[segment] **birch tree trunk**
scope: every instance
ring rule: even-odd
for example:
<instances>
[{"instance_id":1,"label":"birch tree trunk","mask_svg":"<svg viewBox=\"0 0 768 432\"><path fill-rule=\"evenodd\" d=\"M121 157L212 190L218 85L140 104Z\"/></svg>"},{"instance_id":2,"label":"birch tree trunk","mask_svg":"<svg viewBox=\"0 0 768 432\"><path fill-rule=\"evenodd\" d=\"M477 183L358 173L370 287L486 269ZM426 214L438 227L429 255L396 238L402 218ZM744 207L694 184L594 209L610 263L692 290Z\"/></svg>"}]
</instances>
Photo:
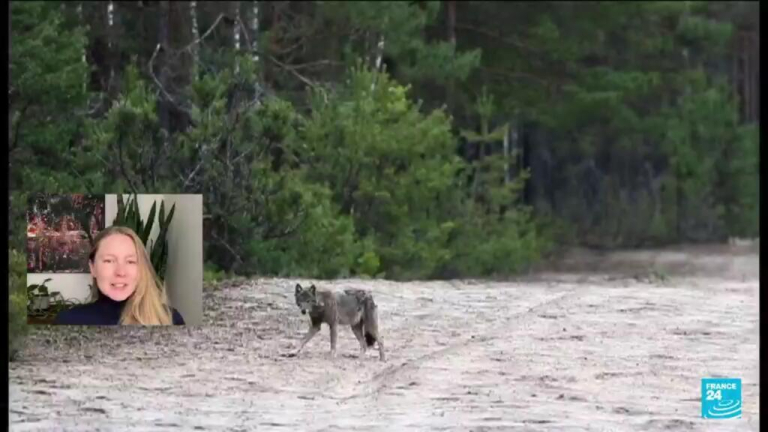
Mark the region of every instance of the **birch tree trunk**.
<instances>
[{"instance_id":1,"label":"birch tree trunk","mask_svg":"<svg viewBox=\"0 0 768 432\"><path fill-rule=\"evenodd\" d=\"M8 60L8 93L10 94L11 89L12 85L11 76L11 13L11 9L10 7L11 3L9 0L8 5ZM10 149L11 137L10 133L11 129L11 113L9 109L8 124L9 139L8 142L8 149Z\"/></svg>"},{"instance_id":2,"label":"birch tree trunk","mask_svg":"<svg viewBox=\"0 0 768 432\"><path fill-rule=\"evenodd\" d=\"M86 74L85 78L83 82L83 90L87 92L87 87L89 79L88 73L87 62L87 44L83 44L82 56L81 61L86 67ZM83 12L82 1L78 3L76 9L78 20L80 25L85 25L83 16Z\"/></svg>"},{"instance_id":3,"label":"birch tree trunk","mask_svg":"<svg viewBox=\"0 0 768 432\"><path fill-rule=\"evenodd\" d=\"M232 3L234 23L233 29L233 33L234 47L236 51L240 51L240 26L241 22L240 17L240 1L233 1Z\"/></svg>"},{"instance_id":4,"label":"birch tree trunk","mask_svg":"<svg viewBox=\"0 0 768 432\"><path fill-rule=\"evenodd\" d=\"M258 48L259 50L258 43L259 21L259 1L255 0L252 3L252 14L250 26L252 35L251 40L251 47L253 54L253 58L254 62L259 62Z\"/></svg>"},{"instance_id":5,"label":"birch tree trunk","mask_svg":"<svg viewBox=\"0 0 768 432\"><path fill-rule=\"evenodd\" d=\"M113 45L113 38L115 37L114 30L114 2L110 0L107 6L107 20L108 24L107 33L107 45L108 55L107 55L109 66L109 76L107 88L108 92L114 87L114 83L116 63L117 56L115 55Z\"/></svg>"},{"instance_id":6,"label":"birch tree trunk","mask_svg":"<svg viewBox=\"0 0 768 432\"><path fill-rule=\"evenodd\" d=\"M510 126L508 126L503 139L503 146L504 168L504 182L506 186L510 181L510 135L512 130L510 122Z\"/></svg>"},{"instance_id":7,"label":"birch tree trunk","mask_svg":"<svg viewBox=\"0 0 768 432\"><path fill-rule=\"evenodd\" d=\"M451 44L456 45L456 34L455 30L456 26L456 0L452 0L450 1L446 1L446 5L448 18L447 20L448 40Z\"/></svg>"},{"instance_id":8,"label":"birch tree trunk","mask_svg":"<svg viewBox=\"0 0 768 432\"><path fill-rule=\"evenodd\" d=\"M258 77L254 82L254 92L253 96L257 106L259 106L263 91L262 83L264 82L264 74L260 67L259 48L258 42L259 34L259 1L253 0L251 6L251 13L249 25L251 35L250 39L252 59L256 67Z\"/></svg>"},{"instance_id":9,"label":"birch tree trunk","mask_svg":"<svg viewBox=\"0 0 768 432\"><path fill-rule=\"evenodd\" d=\"M755 42L755 46L753 47L753 51L756 57L755 62L756 67L754 72L755 86L755 91L758 96L755 99L755 107L754 116L755 120L759 122L760 118L760 104L761 100L760 95L760 66L761 62L760 55L760 45L759 28L754 38Z\"/></svg>"},{"instance_id":10,"label":"birch tree trunk","mask_svg":"<svg viewBox=\"0 0 768 432\"><path fill-rule=\"evenodd\" d=\"M191 25L192 37L193 42L199 40L199 34L197 14L197 2L193 0L189 2L190 14ZM196 68L199 59L198 54L198 45L194 44L191 49L193 57L193 68Z\"/></svg>"},{"instance_id":11,"label":"birch tree trunk","mask_svg":"<svg viewBox=\"0 0 768 432\"><path fill-rule=\"evenodd\" d=\"M455 50L457 41L456 34L456 0L444 1L447 11L447 38ZM453 79L449 79L446 90L446 104L449 110L453 110L454 104L455 84Z\"/></svg>"},{"instance_id":12,"label":"birch tree trunk","mask_svg":"<svg viewBox=\"0 0 768 432\"><path fill-rule=\"evenodd\" d=\"M108 28L108 32L110 36L108 40L108 46L111 50L112 46L112 32L114 24L114 4L112 0L109 0L107 8Z\"/></svg>"},{"instance_id":13,"label":"birch tree trunk","mask_svg":"<svg viewBox=\"0 0 768 432\"><path fill-rule=\"evenodd\" d=\"M383 35L380 35L380 37L377 46L377 53L375 63L375 67L377 71L380 71L382 60L384 48L385 40Z\"/></svg>"},{"instance_id":14,"label":"birch tree trunk","mask_svg":"<svg viewBox=\"0 0 768 432\"><path fill-rule=\"evenodd\" d=\"M374 64L376 72L380 72L384 48L385 39L383 34L379 36L379 40L377 44L376 51L375 63ZM372 83L371 90L372 91L375 89L376 81L375 77Z\"/></svg>"},{"instance_id":15,"label":"birch tree trunk","mask_svg":"<svg viewBox=\"0 0 768 432\"><path fill-rule=\"evenodd\" d=\"M759 122L760 95L759 86L760 80L759 71L760 67L759 36L756 32L750 31L748 34L749 47L748 45L748 55L750 59L749 63L750 65L748 76L750 83L751 104L750 105L750 122Z\"/></svg>"},{"instance_id":16,"label":"birch tree trunk","mask_svg":"<svg viewBox=\"0 0 768 432\"><path fill-rule=\"evenodd\" d=\"M742 80L744 100L743 99L744 107L744 120L747 124L750 120L751 89L750 86L750 64L748 44L748 39L746 34L741 34L741 40L740 53L742 60Z\"/></svg>"},{"instance_id":17,"label":"birch tree trunk","mask_svg":"<svg viewBox=\"0 0 768 432\"><path fill-rule=\"evenodd\" d=\"M240 8L240 1L232 1L231 6L233 9L233 17L234 21L233 26L233 32L234 48L236 53L240 51L241 44L240 41L241 21ZM239 74L239 63L236 58L235 63L235 74Z\"/></svg>"},{"instance_id":18,"label":"birch tree trunk","mask_svg":"<svg viewBox=\"0 0 768 432\"><path fill-rule=\"evenodd\" d=\"M11 24L12 26L11 18L11 3L9 0L8 5L8 91L9 95L12 86L11 75ZM8 152L9 168L6 174L9 186L9 190L13 190L11 172L11 159L10 154L12 138L11 132L12 128L12 114L9 108L8 117ZM11 192L8 195L8 213L7 211L8 221L7 227L9 238L12 236L12 221L11 213L12 205Z\"/></svg>"},{"instance_id":19,"label":"birch tree trunk","mask_svg":"<svg viewBox=\"0 0 768 432\"><path fill-rule=\"evenodd\" d=\"M160 85L167 89L169 79L168 50L170 46L169 32L170 12L170 5L168 0L160 1L158 44L157 50L159 54L155 68L159 71L159 77ZM170 102L164 92L158 104L158 116L161 128L165 132L164 136L165 141L170 134L170 121L169 108Z\"/></svg>"}]
</instances>

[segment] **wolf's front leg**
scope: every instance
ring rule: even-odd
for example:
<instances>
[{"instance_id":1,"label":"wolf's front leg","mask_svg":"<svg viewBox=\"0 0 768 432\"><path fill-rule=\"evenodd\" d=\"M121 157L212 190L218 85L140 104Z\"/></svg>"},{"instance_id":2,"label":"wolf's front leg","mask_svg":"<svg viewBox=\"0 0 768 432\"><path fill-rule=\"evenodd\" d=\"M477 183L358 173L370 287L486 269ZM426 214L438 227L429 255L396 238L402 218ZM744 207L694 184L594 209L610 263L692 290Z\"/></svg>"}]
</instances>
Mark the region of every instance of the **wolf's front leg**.
<instances>
[{"instance_id":1,"label":"wolf's front leg","mask_svg":"<svg viewBox=\"0 0 768 432\"><path fill-rule=\"evenodd\" d=\"M334 358L336 357L336 346L337 336L338 324L333 322L330 326L330 333L331 353L331 357Z\"/></svg>"},{"instance_id":2,"label":"wolf's front leg","mask_svg":"<svg viewBox=\"0 0 768 432\"><path fill-rule=\"evenodd\" d=\"M320 326L311 326L308 332L304 337L302 340L298 349L295 353L294 355L298 355L304 347L320 330Z\"/></svg>"}]
</instances>

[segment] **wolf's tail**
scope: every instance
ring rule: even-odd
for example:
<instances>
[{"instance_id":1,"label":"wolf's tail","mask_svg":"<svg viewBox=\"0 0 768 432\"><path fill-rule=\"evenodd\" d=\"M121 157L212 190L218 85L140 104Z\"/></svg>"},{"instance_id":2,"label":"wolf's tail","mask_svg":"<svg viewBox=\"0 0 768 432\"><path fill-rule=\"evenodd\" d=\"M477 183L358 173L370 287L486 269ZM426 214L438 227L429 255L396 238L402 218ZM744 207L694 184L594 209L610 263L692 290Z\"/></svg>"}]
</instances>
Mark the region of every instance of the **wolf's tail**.
<instances>
[{"instance_id":1,"label":"wolf's tail","mask_svg":"<svg viewBox=\"0 0 768 432\"><path fill-rule=\"evenodd\" d=\"M378 336L378 328L377 307L372 297L368 294L363 301L364 308L363 319L364 334L367 346L371 347L377 342Z\"/></svg>"}]
</instances>

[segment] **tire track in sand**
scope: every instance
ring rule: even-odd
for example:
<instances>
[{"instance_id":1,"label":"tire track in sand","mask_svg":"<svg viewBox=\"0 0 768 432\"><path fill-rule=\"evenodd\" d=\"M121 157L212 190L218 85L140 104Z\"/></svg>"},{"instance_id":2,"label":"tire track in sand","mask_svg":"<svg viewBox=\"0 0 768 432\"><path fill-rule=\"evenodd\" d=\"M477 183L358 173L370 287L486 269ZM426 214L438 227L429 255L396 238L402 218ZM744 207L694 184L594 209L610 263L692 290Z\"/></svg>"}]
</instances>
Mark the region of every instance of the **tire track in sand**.
<instances>
[{"instance_id":1,"label":"tire track in sand","mask_svg":"<svg viewBox=\"0 0 768 432\"><path fill-rule=\"evenodd\" d=\"M370 379L356 383L354 387L368 387L364 390L356 392L348 396L342 397L326 397L344 402L364 397L375 396L387 389L397 384L398 378L408 372L412 372L423 366L424 364L473 345L487 342L495 339L509 332L509 325L541 312L547 308L560 303L578 293L576 289L573 288L553 296L528 308L528 310L511 315L500 328L484 332L480 335L474 335L459 341L396 365L390 366L373 375Z\"/></svg>"}]
</instances>

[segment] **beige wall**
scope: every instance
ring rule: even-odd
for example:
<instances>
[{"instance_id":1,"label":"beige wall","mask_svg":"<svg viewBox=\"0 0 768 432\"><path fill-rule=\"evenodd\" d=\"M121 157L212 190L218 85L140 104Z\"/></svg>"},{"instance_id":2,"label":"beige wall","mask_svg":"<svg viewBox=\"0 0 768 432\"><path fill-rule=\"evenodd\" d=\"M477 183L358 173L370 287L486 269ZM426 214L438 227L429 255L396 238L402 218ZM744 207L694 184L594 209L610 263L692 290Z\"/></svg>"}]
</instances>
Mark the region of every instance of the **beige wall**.
<instances>
[{"instance_id":1,"label":"beige wall","mask_svg":"<svg viewBox=\"0 0 768 432\"><path fill-rule=\"evenodd\" d=\"M45 284L51 291L59 291L65 299L71 299L80 302L84 302L88 300L90 293L89 285L92 281L90 274L69 273L38 273L34 274L27 274L27 285L42 283L47 278L53 279Z\"/></svg>"},{"instance_id":2,"label":"beige wall","mask_svg":"<svg viewBox=\"0 0 768 432\"><path fill-rule=\"evenodd\" d=\"M171 305L181 313L186 323L194 325L202 323L202 286L203 270L202 195L147 194L138 196L138 202L142 218L147 219L153 202L157 202L156 218L159 217L159 206L161 201L165 202L166 216L174 203L176 207L167 238L169 250L169 254L166 272L166 284ZM49 278L53 279L47 283L50 291L59 291L65 299L72 299L81 302L87 301L90 294L88 285L92 282L91 274L55 273L27 274L27 285L40 283ZM105 204L105 225L110 227L117 213L117 194L106 195ZM159 233L159 224L156 219L148 243L155 242Z\"/></svg>"},{"instance_id":3,"label":"beige wall","mask_svg":"<svg viewBox=\"0 0 768 432\"><path fill-rule=\"evenodd\" d=\"M174 218L171 223L167 237L169 252L166 274L166 282L170 302L183 316L186 324L198 325L202 324L203 251L203 206L202 195L164 195L166 212L170 210L171 206L175 205Z\"/></svg>"}]
</instances>

